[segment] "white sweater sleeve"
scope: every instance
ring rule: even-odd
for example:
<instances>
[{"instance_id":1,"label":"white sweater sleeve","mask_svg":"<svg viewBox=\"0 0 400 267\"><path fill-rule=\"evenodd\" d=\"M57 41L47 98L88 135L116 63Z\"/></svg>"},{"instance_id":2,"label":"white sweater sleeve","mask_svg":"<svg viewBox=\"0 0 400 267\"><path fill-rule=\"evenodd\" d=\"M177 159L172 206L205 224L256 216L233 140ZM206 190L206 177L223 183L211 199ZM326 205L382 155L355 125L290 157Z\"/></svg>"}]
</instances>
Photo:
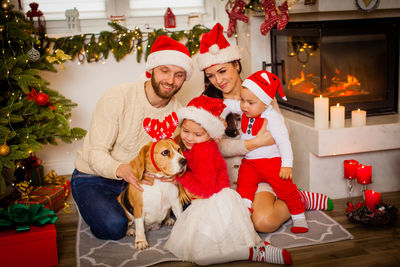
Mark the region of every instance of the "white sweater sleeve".
<instances>
[{"instance_id":1,"label":"white sweater sleeve","mask_svg":"<svg viewBox=\"0 0 400 267\"><path fill-rule=\"evenodd\" d=\"M274 139L277 146L278 146L281 157L282 163L281 167L293 167L293 154L290 140L288 131L283 116L277 112L272 111L266 116L262 115L263 118L267 118L268 121L267 126L267 130L269 130Z\"/></svg>"},{"instance_id":2,"label":"white sweater sleeve","mask_svg":"<svg viewBox=\"0 0 400 267\"><path fill-rule=\"evenodd\" d=\"M226 107L222 113L221 113L220 117L224 119L226 119L226 116L231 113L233 113L241 115L242 113L241 109L240 108L240 101L232 99L224 99L224 101L223 101L226 106Z\"/></svg>"},{"instance_id":3,"label":"white sweater sleeve","mask_svg":"<svg viewBox=\"0 0 400 267\"><path fill-rule=\"evenodd\" d=\"M110 92L102 97L97 104L93 113L90 129L88 133L89 137L84 141L89 143L88 144L85 157L90 166L96 174L105 177L117 179L116 174L116 170L121 163L113 158L111 154L112 149L118 134L120 115L123 109L123 105L122 94L115 93L111 94Z\"/></svg>"}]
</instances>

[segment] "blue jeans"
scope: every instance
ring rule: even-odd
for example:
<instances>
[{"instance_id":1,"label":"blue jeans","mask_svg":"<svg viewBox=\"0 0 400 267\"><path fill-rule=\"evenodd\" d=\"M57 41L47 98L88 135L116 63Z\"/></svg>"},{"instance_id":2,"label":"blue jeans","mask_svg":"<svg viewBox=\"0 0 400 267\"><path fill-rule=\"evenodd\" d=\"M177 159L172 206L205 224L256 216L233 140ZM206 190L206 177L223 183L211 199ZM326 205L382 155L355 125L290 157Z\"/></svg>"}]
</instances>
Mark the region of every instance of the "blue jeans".
<instances>
[{"instance_id":1,"label":"blue jeans","mask_svg":"<svg viewBox=\"0 0 400 267\"><path fill-rule=\"evenodd\" d=\"M127 184L124 180L114 180L101 177L80 172L75 169L71 178L71 187L72 195L78 207L80 214L86 223L88 224L93 235L100 239L113 240L118 240L126 235L127 227L127 219L123 209L117 201L117 197L123 190Z\"/></svg>"}]
</instances>

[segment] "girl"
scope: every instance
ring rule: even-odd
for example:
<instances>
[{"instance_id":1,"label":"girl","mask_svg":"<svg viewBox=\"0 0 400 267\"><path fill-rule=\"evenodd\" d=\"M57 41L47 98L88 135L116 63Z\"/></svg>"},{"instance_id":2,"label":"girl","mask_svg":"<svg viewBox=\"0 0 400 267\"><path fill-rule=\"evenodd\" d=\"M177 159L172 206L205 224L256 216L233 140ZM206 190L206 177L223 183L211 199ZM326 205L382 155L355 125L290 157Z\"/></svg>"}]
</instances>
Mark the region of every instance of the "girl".
<instances>
[{"instance_id":1,"label":"girl","mask_svg":"<svg viewBox=\"0 0 400 267\"><path fill-rule=\"evenodd\" d=\"M218 139L224 134L225 124L218 118L225 106L221 99L215 99L204 96L199 96L191 101L186 108L178 110L178 118L181 125L181 140L186 149L185 154L188 168L184 175L177 179L191 198L191 204L176 221L165 247L180 259L194 262L201 265L205 265L240 260L247 260L265 262L277 264L291 264L291 257L288 251L271 246L266 242L262 242L251 221L248 210L244 205L241 198L236 191L230 189L230 183L225 162L219 151L218 146L214 139Z\"/></svg>"}]
</instances>

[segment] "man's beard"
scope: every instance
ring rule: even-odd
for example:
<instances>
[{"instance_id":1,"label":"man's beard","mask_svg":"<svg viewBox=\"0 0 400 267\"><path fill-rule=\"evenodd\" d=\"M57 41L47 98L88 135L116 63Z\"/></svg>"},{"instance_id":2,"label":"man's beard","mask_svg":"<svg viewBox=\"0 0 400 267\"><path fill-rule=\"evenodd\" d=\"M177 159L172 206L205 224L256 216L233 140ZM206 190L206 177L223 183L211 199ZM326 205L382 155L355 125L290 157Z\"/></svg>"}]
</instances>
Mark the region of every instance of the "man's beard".
<instances>
[{"instance_id":1,"label":"man's beard","mask_svg":"<svg viewBox=\"0 0 400 267\"><path fill-rule=\"evenodd\" d=\"M151 84L154 90L155 94L159 97L163 99L169 99L177 93L178 93L181 87L178 88L173 91L169 92L163 93L160 88L160 82L158 83L155 81L154 74L152 75L151 76Z\"/></svg>"}]
</instances>

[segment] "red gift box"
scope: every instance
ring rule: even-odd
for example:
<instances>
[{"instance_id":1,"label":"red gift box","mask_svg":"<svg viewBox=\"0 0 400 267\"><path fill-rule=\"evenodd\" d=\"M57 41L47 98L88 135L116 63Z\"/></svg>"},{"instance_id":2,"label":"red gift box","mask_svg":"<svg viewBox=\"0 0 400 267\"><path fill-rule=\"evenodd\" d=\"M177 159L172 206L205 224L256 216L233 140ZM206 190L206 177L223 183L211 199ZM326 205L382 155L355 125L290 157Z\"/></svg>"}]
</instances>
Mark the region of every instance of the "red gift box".
<instances>
[{"instance_id":1,"label":"red gift box","mask_svg":"<svg viewBox=\"0 0 400 267\"><path fill-rule=\"evenodd\" d=\"M63 186L41 186L37 187L34 187L29 196L29 199L21 199L16 202L27 205L32 204L43 204L47 208L52 209L55 213L59 210L64 207L65 195L65 190Z\"/></svg>"},{"instance_id":2,"label":"red gift box","mask_svg":"<svg viewBox=\"0 0 400 267\"><path fill-rule=\"evenodd\" d=\"M27 266L32 267L41 267L58 266L57 241L56 229L54 224L48 224L41 227L35 226L31 226L29 231L18 232L14 229L5 230L0 232L0 257L2 266L25 267Z\"/></svg>"}]
</instances>

